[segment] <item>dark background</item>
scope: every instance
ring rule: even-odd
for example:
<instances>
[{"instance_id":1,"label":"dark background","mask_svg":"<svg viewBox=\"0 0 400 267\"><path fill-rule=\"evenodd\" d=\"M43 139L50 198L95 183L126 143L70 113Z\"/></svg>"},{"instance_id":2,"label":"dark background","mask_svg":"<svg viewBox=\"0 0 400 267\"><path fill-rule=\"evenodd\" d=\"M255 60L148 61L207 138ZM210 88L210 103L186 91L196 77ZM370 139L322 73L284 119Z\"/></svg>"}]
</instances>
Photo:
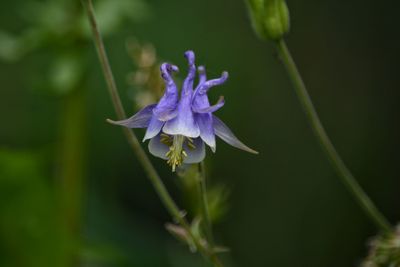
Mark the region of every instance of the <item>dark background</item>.
<instances>
[{"instance_id":1,"label":"dark background","mask_svg":"<svg viewBox=\"0 0 400 267\"><path fill-rule=\"evenodd\" d=\"M205 266L164 230L164 223L170 219L118 128L105 124L105 118L115 118L92 43L88 40L74 41L52 22L62 15L50 11L42 16L31 5L34 1L2 1L0 12L0 27L2 32L18 35L31 26L34 16L47 19L56 34L12 62L3 60L0 66L0 266ZM183 52L190 48L196 52L198 64L206 64L210 78L218 76L223 69L230 72L228 84L212 89L211 98L225 95L226 105L218 114L243 141L260 152L259 156L250 155L228 146L219 140L216 155L208 151L207 166L211 184L224 184L230 189L229 212L215 227L217 239L232 250L223 257L228 266L294 266L315 267L357 266L367 254L367 240L378 232L339 180L313 136L286 74L271 44L260 42L253 34L243 1L201 1L155 0L146 2L146 15L134 14L138 19L126 19L106 34L105 41L122 99L129 114L136 110L125 76L135 68L125 49L125 40L133 36L154 45L160 58L181 66L180 79L186 74ZM300 69L321 119L334 144L352 172L377 205L394 225L400 218L399 145L399 81L398 68L400 43L398 14L399 4L394 1L335 1L331 0L295 1L288 1L292 25L287 42ZM74 69L80 75L72 90L68 92L68 77L55 85L52 81L53 61L76 52L83 63ZM150 157L177 201L183 206L179 183L163 161ZM77 224L67 228L70 209L80 215L72 220ZM24 47L30 47L35 39L19 42ZM0 48L8 55L4 41L0 37ZM78 2L72 14L80 14ZM60 197L70 204L58 204ZM142 139L143 131L137 130L138 137ZM69 259L72 249L75 260ZM63 0L53 2L63 6ZM73 182L62 182L66 177Z\"/></svg>"}]
</instances>

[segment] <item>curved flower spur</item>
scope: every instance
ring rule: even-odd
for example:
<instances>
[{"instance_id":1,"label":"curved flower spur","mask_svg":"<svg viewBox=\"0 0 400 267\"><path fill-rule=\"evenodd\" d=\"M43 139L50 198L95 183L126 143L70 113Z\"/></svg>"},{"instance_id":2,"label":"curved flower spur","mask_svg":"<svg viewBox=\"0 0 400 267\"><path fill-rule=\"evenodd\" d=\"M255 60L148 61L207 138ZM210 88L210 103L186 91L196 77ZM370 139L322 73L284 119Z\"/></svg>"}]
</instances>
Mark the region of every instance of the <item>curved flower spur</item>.
<instances>
[{"instance_id":1,"label":"curved flower spur","mask_svg":"<svg viewBox=\"0 0 400 267\"><path fill-rule=\"evenodd\" d=\"M199 83L193 91L194 80L196 75L195 56L192 51L186 51L185 56L189 64L189 71L182 87L180 99L179 100L178 89L172 77L172 73L178 71L178 67L167 63L161 65L161 74L166 84L166 89L164 94L158 103L147 106L128 119L120 121L107 120L112 124L124 126L130 128L147 128L143 141L150 139L149 146L150 153L157 157L167 160L167 163L172 167L172 171L184 163L188 164L201 162L205 156L205 142L214 153L216 150L215 134L227 143L235 147L254 154L258 154L258 152L244 145L220 119L212 114L224 105L224 98L221 96L215 105L210 105L207 93L214 86L223 84L228 79L228 72L223 72L220 78L207 80L204 66L198 66L199 78Z\"/></svg>"}]
</instances>

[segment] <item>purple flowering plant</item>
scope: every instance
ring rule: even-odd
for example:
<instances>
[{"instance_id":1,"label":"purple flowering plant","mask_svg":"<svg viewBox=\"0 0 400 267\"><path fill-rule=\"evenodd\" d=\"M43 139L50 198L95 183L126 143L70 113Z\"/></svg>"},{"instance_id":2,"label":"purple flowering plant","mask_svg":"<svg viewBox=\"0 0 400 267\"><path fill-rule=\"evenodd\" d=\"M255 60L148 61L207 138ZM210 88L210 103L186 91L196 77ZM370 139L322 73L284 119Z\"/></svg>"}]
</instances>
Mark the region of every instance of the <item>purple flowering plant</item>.
<instances>
[{"instance_id":1,"label":"purple flowering plant","mask_svg":"<svg viewBox=\"0 0 400 267\"><path fill-rule=\"evenodd\" d=\"M194 82L196 74L195 55L193 51L188 51L184 54L188 62L189 70L186 79L185 79L179 96L178 88L172 76L173 72L178 72L178 67L168 63L163 63L160 68L162 77L166 85L165 93L157 104L152 104L145 107L131 117L127 119L119 121L108 121L114 124L124 126L130 128L147 128L143 141L150 140L148 146L150 153L155 156L164 159L172 167L172 171L183 164L199 163L205 158L205 143L209 146L214 153L216 150L216 135L227 143L237 148L255 154L259 153L241 142L223 122L216 116L213 113L223 107L225 102L222 95L215 105L211 105L207 93L212 87L223 84L228 79L228 72L223 72L221 77L215 79L207 80L205 67L200 65L197 69L200 78L198 84L194 89Z\"/></svg>"},{"instance_id":2,"label":"purple flowering plant","mask_svg":"<svg viewBox=\"0 0 400 267\"><path fill-rule=\"evenodd\" d=\"M225 104L224 98L220 97L216 104L211 105L208 96L208 92L212 87L223 84L228 79L228 72L223 72L220 78L207 80L205 66L195 67L195 54L189 50L185 54L189 66L189 70L180 92L172 76L174 72L178 72L178 67L167 63L161 64L161 75L166 85L165 91L159 102L145 107L128 119L124 119L125 115L117 90L105 50L97 25L91 0L81 0L86 9L89 21L91 25L95 43L104 74L119 121L107 120L114 124L123 126L127 138L148 176L161 200L176 223L166 226L170 232L188 244L193 251L197 251L216 267L220 267L224 265L215 254L221 252L221 247L215 245L212 233L212 225L209 212L204 169L203 164L199 164L199 169L193 180L197 183L199 200L201 208L200 217L195 217L191 223L185 216L185 212L179 208L170 195L157 172L140 145L133 131L125 128L147 128L143 141L150 140L148 145L150 153L167 161L174 171L183 164L201 163L205 156L205 145L209 146L214 153L216 149L216 135L232 146L254 154L258 153L241 142L223 122L213 114ZM289 11L284 0L246 0L254 29L260 38L273 42L293 84L296 93L318 141L344 184L368 216L376 225L385 236L393 233L393 227L387 219L374 204L346 166L330 140L321 122L297 67L284 40L284 36L289 32L290 24ZM395 251L390 250L390 256L398 257L397 246ZM198 85L194 87L196 72L198 72Z\"/></svg>"}]
</instances>

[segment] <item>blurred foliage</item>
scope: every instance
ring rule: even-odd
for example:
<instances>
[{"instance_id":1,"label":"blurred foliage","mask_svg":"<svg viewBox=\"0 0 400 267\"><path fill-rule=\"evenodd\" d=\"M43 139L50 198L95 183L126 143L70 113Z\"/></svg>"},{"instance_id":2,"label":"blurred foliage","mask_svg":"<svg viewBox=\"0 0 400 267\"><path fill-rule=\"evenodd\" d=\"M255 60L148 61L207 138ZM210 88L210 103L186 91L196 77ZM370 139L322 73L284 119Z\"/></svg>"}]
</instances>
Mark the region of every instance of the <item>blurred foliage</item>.
<instances>
[{"instance_id":1,"label":"blurred foliage","mask_svg":"<svg viewBox=\"0 0 400 267\"><path fill-rule=\"evenodd\" d=\"M170 218L160 203L120 132L103 121L113 113L79 1L57 0L17 0L3 2L0 11L0 121L0 266L21 267L70 266L71 253L80 258L83 266L134 266L191 267L204 266L202 259L187 252L187 247L170 237L163 227ZM225 94L226 104L219 114L239 137L262 152L258 157L250 157L219 142L216 155L208 152L207 161L209 184L216 189L209 198L215 224L216 241L231 247L230 253L223 255L227 266L295 266L318 267L356 266L368 253L363 247L366 239L377 233L339 182L316 143L307 125L285 73L269 46L255 39L242 1L184 1L94 0L98 17L123 101L127 107L154 100L154 96L140 98L140 94L149 96L146 88L159 89L157 71L161 58L180 66L185 64L181 53L192 48L213 78L225 69L230 72L229 82L223 87L210 93L212 98ZM398 121L399 113L398 66L400 41L395 37L399 31L397 16L399 4L386 0L377 5L375 1L356 0L348 2L310 0L306 1L286 0L291 12L292 25L288 43L305 79L322 120L333 141L349 166L371 197L393 223L399 219L398 138L400 131ZM79 237L66 232L63 210L61 206L58 170L60 150L69 147L72 159L81 152L87 155L84 193L82 203L82 228ZM169 189L191 218L196 218L198 208L194 200L197 196L191 180L173 177L163 161L152 158ZM59 144L78 129L76 121L65 126L65 107L78 90L84 90L87 95L82 106L72 117L88 116L82 129L87 142L80 150ZM127 41L128 54L124 48L128 35L149 42ZM134 57L136 42L146 57ZM136 70L142 73L134 78Z\"/></svg>"},{"instance_id":2,"label":"blurred foliage","mask_svg":"<svg viewBox=\"0 0 400 267\"><path fill-rule=\"evenodd\" d=\"M396 226L398 227L391 233L385 234L375 238L370 241L370 251L368 257L363 264L362 267L395 267L400 266L400 226Z\"/></svg>"},{"instance_id":3,"label":"blurred foliage","mask_svg":"<svg viewBox=\"0 0 400 267\"><path fill-rule=\"evenodd\" d=\"M156 48L151 43L147 42L142 43L132 37L127 40L126 45L128 53L132 60L136 68L136 69L128 74L127 78L127 82L131 87L131 91L134 96L132 99L136 104L139 110L147 105L155 103L162 97L164 88L164 82L160 74L160 60L157 56Z\"/></svg>"},{"instance_id":4,"label":"blurred foliage","mask_svg":"<svg viewBox=\"0 0 400 267\"><path fill-rule=\"evenodd\" d=\"M179 178L179 187L183 195L183 204L186 209L184 212L186 217L191 218L191 232L196 239L200 241L200 245L206 248L210 248L210 245L207 241L205 230L203 226L205 218L203 218L201 203L202 203L201 192L199 191L201 175L198 164L192 165L183 165L178 168L177 173ZM224 185L217 186L208 184L207 187L207 192L208 210L210 218L210 223L213 225L223 218L227 211L228 205L228 191ZM168 223L165 228L174 236L188 246L190 250L194 252L196 251L196 247L189 233L182 227L176 224ZM212 248L217 253L221 253L229 251L228 248L217 246Z\"/></svg>"},{"instance_id":5,"label":"blurred foliage","mask_svg":"<svg viewBox=\"0 0 400 267\"><path fill-rule=\"evenodd\" d=\"M1 213L0 228L1 237L0 248L0 266L14 266L18 267L43 266L65 266L66 251L70 248L72 235L68 237L61 226L62 222L59 212L59 203L57 197L52 185L51 179L47 177L43 163L43 157L36 152L26 151L14 151L3 149L0 152L0 193L1 197L0 206Z\"/></svg>"},{"instance_id":6,"label":"blurred foliage","mask_svg":"<svg viewBox=\"0 0 400 267\"><path fill-rule=\"evenodd\" d=\"M185 166L178 170L179 182L180 187L183 194L183 202L189 212L189 215L193 218L201 218L201 214L200 197L198 189L200 176L199 170L197 165L192 165L190 166ZM219 222L223 219L227 212L229 208L229 201L228 203L229 191L226 185L209 183L207 186L207 197L208 203L211 222L214 224ZM209 176L205 176L209 179Z\"/></svg>"},{"instance_id":7,"label":"blurred foliage","mask_svg":"<svg viewBox=\"0 0 400 267\"><path fill-rule=\"evenodd\" d=\"M19 34L12 34L0 28L0 59L12 62L18 60L37 49L50 49L54 51L54 57L47 70L47 80L49 84L40 83L41 87L48 88L56 95L63 95L76 88L87 73L88 66L86 44L92 44L91 33L88 25L86 15L83 11L80 1L60 0L45 0L41 1L26 1L20 8L19 17L26 25ZM96 9L99 19L99 25L102 30L101 34L106 37L120 30L125 23L141 21L148 18L150 13L147 5L141 0L121 0L117 1L100 0L96 2Z\"/></svg>"}]
</instances>

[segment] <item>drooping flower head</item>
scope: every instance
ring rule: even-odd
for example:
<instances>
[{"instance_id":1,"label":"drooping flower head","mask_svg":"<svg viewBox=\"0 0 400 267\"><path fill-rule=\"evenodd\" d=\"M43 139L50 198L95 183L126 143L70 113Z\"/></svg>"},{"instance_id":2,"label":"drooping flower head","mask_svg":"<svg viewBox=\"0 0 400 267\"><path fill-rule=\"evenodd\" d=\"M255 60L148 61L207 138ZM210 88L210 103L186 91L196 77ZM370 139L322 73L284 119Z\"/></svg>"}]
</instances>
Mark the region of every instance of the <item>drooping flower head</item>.
<instances>
[{"instance_id":1,"label":"drooping flower head","mask_svg":"<svg viewBox=\"0 0 400 267\"><path fill-rule=\"evenodd\" d=\"M197 163L202 161L205 156L205 142L214 153L216 149L215 135L219 137L227 143L235 147L254 154L258 153L245 145L240 141L236 137L226 125L218 118L212 114L224 105L224 98L220 97L218 101L215 105L210 105L207 93L214 86L223 84L227 80L228 76L228 72L223 72L221 77L207 81L205 66L199 66L197 70L199 74L199 81L197 87L193 87L196 74L195 55L191 50L184 53L189 65L189 70L186 78L183 83L179 98L178 89L172 77L172 73L178 71L178 67L167 63L163 63L160 68L162 77L166 85L165 93L158 103L147 106L128 119L120 121L111 121L113 124L120 125L130 128L147 128L143 141L150 139L149 146L150 153L157 157L167 160L173 171L179 166L185 163Z\"/></svg>"}]
</instances>

